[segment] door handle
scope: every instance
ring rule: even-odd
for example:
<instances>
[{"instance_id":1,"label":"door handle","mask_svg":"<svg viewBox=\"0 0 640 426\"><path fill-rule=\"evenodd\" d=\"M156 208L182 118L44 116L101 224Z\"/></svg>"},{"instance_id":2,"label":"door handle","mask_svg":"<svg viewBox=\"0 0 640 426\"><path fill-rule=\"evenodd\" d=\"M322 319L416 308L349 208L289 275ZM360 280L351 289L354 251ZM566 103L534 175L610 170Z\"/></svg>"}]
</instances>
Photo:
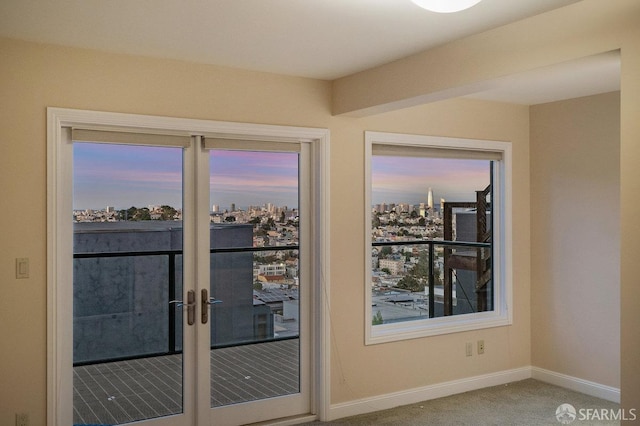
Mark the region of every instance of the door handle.
<instances>
[{"instance_id":1,"label":"door handle","mask_svg":"<svg viewBox=\"0 0 640 426\"><path fill-rule=\"evenodd\" d=\"M192 326L195 322L195 309L196 305L195 296L195 291L190 289L187 293L187 303L185 303L181 300L173 300L168 303L170 304L174 304L178 307L187 306L187 324Z\"/></svg>"},{"instance_id":2,"label":"door handle","mask_svg":"<svg viewBox=\"0 0 640 426\"><path fill-rule=\"evenodd\" d=\"M213 297L209 298L207 289L201 289L201 323L206 324L209 319L209 307L214 304L222 303L222 301L214 298Z\"/></svg>"}]
</instances>

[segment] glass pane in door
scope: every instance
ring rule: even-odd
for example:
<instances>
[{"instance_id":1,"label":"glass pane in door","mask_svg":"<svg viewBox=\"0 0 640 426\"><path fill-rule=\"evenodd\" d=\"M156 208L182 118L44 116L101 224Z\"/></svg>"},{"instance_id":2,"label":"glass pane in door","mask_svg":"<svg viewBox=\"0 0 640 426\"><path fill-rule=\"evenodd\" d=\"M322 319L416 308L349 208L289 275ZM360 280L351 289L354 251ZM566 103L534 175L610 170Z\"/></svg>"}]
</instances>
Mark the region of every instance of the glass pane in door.
<instances>
[{"instance_id":1,"label":"glass pane in door","mask_svg":"<svg viewBox=\"0 0 640 426\"><path fill-rule=\"evenodd\" d=\"M83 143L74 143L74 205L73 218L74 226L73 303L74 425L103 424L113 425L183 413L182 307L174 302L182 293L182 148Z\"/></svg>"},{"instance_id":2,"label":"glass pane in door","mask_svg":"<svg viewBox=\"0 0 640 426\"><path fill-rule=\"evenodd\" d=\"M299 153L294 153L218 150L211 150L210 155L210 215L211 279L210 294L213 298L211 306L211 407L218 407L300 393L300 291L304 284L299 282Z\"/></svg>"}]
</instances>

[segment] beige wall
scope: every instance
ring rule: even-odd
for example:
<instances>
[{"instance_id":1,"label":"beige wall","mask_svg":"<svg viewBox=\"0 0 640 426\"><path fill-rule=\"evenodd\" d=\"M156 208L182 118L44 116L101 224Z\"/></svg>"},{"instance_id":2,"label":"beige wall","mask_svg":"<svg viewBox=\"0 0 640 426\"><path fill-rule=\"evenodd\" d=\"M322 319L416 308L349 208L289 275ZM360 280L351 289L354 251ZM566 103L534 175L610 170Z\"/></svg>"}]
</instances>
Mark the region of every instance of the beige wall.
<instances>
[{"instance_id":1,"label":"beige wall","mask_svg":"<svg viewBox=\"0 0 640 426\"><path fill-rule=\"evenodd\" d=\"M337 403L503 370L530 365L529 300L529 234L528 107L501 104L454 100L361 119L337 118L332 123L332 218L331 276L333 352L332 357L332 402ZM364 229L359 218L364 216L363 196L356 196L363 190L363 131L369 130L453 136L512 141L514 158L514 326L369 346L363 346L364 286L364 254L362 248ZM465 357L465 342L485 339L487 351L483 356Z\"/></svg>"},{"instance_id":2,"label":"beige wall","mask_svg":"<svg viewBox=\"0 0 640 426\"><path fill-rule=\"evenodd\" d=\"M620 382L622 406L627 409L640 407L640 376L637 371L640 354L640 339L637 328L640 323L640 287L638 283L637 264L640 257L640 202L638 196L640 192L640 119L640 3L636 0L582 0L568 6L476 35L376 68L339 79L334 82L333 110L335 114L365 115L464 94L498 83L503 76L596 54L617 50L621 51L620 190L620 229L624 230L620 238L620 358L621 378Z\"/></svg>"},{"instance_id":3,"label":"beige wall","mask_svg":"<svg viewBox=\"0 0 640 426\"><path fill-rule=\"evenodd\" d=\"M618 92L531 107L531 252L532 362L535 366L617 388L620 383L620 98Z\"/></svg>"},{"instance_id":4,"label":"beige wall","mask_svg":"<svg viewBox=\"0 0 640 426\"><path fill-rule=\"evenodd\" d=\"M333 328L331 375L332 403L336 403L486 373L530 365L529 305L529 195L528 107L455 100L362 119L330 116L331 83L177 62L47 46L1 39L0 43L0 96L3 112L0 116L0 180L2 186L0 232L0 281L4 291L0 303L0 341L4 342L0 357L0 424L12 424L15 412L30 412L33 425L43 425L46 417L46 106L170 116L329 128L331 132L331 307ZM364 130L416 133L514 141L514 247L515 290L514 326L364 347L364 294L364 200L363 193ZM465 358L464 342L481 338L486 342L486 355ZM31 258L30 279L16 281L14 260L19 257ZM376 372L385 372L385 380L380 380Z\"/></svg>"},{"instance_id":5,"label":"beige wall","mask_svg":"<svg viewBox=\"0 0 640 426\"><path fill-rule=\"evenodd\" d=\"M636 264L640 258L640 166L640 26L638 20L640 5L636 0L584 0L574 5L456 43L384 68L333 83L208 66L0 40L0 186L0 284L4 287L0 305L0 424L12 424L15 411L30 412L34 426L44 424L46 406L46 186L45 107L50 106L195 118L330 128L331 134L331 221L332 403L338 403L475 375L531 365L532 343L564 337L544 321L539 329L530 319L541 320L537 302L532 312L530 297L543 297L530 287L530 276L539 277L529 264L548 269L549 279L563 279L568 270L543 257L538 236L534 240L535 253L530 252L529 237L539 230L536 203L530 202L529 165L533 185L548 184L540 174L550 156L537 149L529 160L529 108L476 101L450 100L364 118L334 117L330 113L386 110L444 97L443 93L515 72L615 49L622 51L620 107L620 252L620 383L623 407L640 409L640 376L636 371L640 352L640 289ZM363 167L363 132L367 130L414 133L513 141L514 150L514 326L364 347L363 301L364 227ZM575 368L569 352L540 353L540 346L533 349L534 360L542 367L580 375L584 367ZM15 280L14 258L31 258L31 279ZM464 357L464 343L481 338L487 343L485 356ZM596 364L594 374L584 378L615 386L616 382ZM553 226L570 221L564 216L554 219ZM534 200L546 196L534 186ZM534 119L549 106L534 109ZM555 235L553 250L563 247ZM573 164L570 171L582 172L582 166ZM563 289L556 286L544 290L554 292ZM375 371L385 373L381 381Z\"/></svg>"}]
</instances>

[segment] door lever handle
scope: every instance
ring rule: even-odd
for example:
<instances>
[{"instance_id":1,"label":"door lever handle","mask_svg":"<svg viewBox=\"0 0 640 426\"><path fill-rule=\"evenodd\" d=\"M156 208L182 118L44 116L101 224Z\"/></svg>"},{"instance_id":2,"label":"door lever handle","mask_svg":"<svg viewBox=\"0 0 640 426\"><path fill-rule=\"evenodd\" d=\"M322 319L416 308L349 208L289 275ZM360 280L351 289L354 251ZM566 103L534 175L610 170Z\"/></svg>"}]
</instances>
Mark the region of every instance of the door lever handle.
<instances>
[{"instance_id":1,"label":"door lever handle","mask_svg":"<svg viewBox=\"0 0 640 426\"><path fill-rule=\"evenodd\" d=\"M201 289L201 323L206 324L209 319L209 307L214 304L218 304L224 302L213 297L209 298L207 289Z\"/></svg>"},{"instance_id":2,"label":"door lever handle","mask_svg":"<svg viewBox=\"0 0 640 426\"><path fill-rule=\"evenodd\" d=\"M195 295L195 290L191 290L187 292L187 302L185 303L181 300L175 300L169 301L169 305L174 304L179 307L187 306L187 324L192 326L195 322L195 310L196 306Z\"/></svg>"}]
</instances>

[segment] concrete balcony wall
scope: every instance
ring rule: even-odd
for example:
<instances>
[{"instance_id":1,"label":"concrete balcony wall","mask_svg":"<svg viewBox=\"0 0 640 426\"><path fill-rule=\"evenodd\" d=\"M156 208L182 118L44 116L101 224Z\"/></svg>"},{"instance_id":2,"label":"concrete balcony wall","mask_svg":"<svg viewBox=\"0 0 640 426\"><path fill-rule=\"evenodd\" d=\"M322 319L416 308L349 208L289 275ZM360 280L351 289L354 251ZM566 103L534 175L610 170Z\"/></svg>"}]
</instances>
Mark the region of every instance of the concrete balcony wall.
<instances>
[{"instance_id":1,"label":"concrete balcony wall","mask_svg":"<svg viewBox=\"0 0 640 426\"><path fill-rule=\"evenodd\" d=\"M85 362L165 352L174 349L169 347L169 335L175 327L176 350L181 349L182 310L168 305L172 296L169 292L170 255L133 256L132 254L147 251L182 251L182 230L180 222L152 222L76 223L74 237L74 253L107 253L122 252L131 254L118 257L83 258L74 260L74 362ZM224 302L212 306L212 345L254 340L253 273L252 252L211 254L211 295ZM211 229L211 248L252 246L252 227L248 225L214 225ZM178 253L175 257L175 283L177 299L182 293L182 256ZM176 309L176 326L169 323L169 309Z\"/></svg>"}]
</instances>

